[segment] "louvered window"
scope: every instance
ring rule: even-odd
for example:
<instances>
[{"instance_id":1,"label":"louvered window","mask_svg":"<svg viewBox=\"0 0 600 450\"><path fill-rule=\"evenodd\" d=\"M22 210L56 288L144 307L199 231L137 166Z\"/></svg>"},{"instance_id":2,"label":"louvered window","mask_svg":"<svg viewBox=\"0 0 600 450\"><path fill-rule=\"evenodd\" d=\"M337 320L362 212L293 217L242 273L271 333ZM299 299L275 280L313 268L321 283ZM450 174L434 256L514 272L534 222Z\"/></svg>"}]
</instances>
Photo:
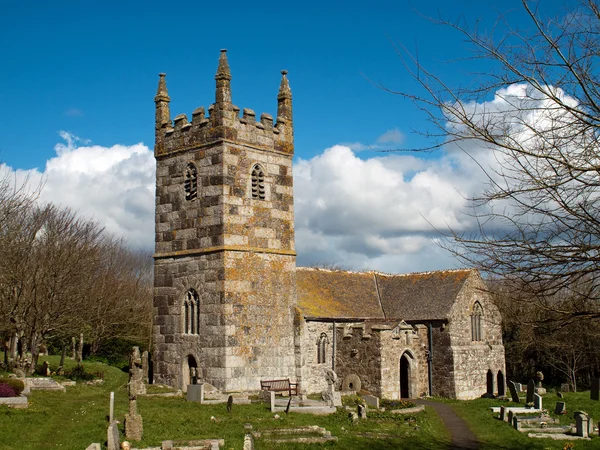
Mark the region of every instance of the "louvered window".
<instances>
[{"instance_id":1,"label":"louvered window","mask_svg":"<svg viewBox=\"0 0 600 450\"><path fill-rule=\"evenodd\" d=\"M189 201L197 198L197 170L193 163L189 163L186 168L184 179L184 183L185 199Z\"/></svg>"},{"instance_id":2,"label":"louvered window","mask_svg":"<svg viewBox=\"0 0 600 450\"><path fill-rule=\"evenodd\" d=\"M252 174L252 198L256 199L265 200L265 176L261 166L257 164L253 167Z\"/></svg>"}]
</instances>

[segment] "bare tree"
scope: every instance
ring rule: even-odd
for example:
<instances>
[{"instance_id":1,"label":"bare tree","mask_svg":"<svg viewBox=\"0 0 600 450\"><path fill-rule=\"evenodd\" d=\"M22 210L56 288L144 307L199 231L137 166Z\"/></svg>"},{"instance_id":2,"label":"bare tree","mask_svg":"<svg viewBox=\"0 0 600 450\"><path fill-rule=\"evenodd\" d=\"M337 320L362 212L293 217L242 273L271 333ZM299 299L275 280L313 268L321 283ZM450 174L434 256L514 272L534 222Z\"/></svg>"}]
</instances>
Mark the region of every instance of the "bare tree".
<instances>
[{"instance_id":1,"label":"bare tree","mask_svg":"<svg viewBox=\"0 0 600 450\"><path fill-rule=\"evenodd\" d=\"M475 57L490 62L489 73L477 75L477 86L469 88L453 87L424 67L406 52L399 52L415 78L427 92L421 96L398 92L414 101L428 116L433 128L425 134L432 140L428 150L452 146L466 152L486 175L487 183L485 190L470 199L471 214L477 226L470 232L450 230L448 246L466 264L475 266L487 273L512 280L516 295L529 290L527 297L543 309L556 312L552 320L567 321L579 318L600 318L597 302L600 298L600 113L600 9L594 0L584 0L554 19L547 17L530 2L523 0L523 12L529 20L531 31L526 33L516 31L501 17L492 33L481 34L475 27L439 21L443 25L455 28L472 46ZM556 294L586 300L584 309L574 309L554 300Z\"/></svg>"}]
</instances>

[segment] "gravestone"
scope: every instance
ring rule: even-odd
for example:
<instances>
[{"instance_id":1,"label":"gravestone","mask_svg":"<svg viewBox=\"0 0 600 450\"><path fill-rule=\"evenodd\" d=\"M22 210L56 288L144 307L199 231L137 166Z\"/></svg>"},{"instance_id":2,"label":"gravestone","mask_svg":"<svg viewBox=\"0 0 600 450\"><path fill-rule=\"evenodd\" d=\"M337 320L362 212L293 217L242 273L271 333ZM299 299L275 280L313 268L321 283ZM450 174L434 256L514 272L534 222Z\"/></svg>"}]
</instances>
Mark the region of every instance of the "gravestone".
<instances>
[{"instance_id":1,"label":"gravestone","mask_svg":"<svg viewBox=\"0 0 600 450\"><path fill-rule=\"evenodd\" d=\"M530 379L527 385L526 405L529 406L529 404L533 403L534 399L535 389L535 383L533 379Z\"/></svg>"},{"instance_id":2,"label":"gravestone","mask_svg":"<svg viewBox=\"0 0 600 450\"><path fill-rule=\"evenodd\" d=\"M146 384L150 383L149 382L149 366L148 362L149 358L149 354L147 350L142 353L142 362L143 382Z\"/></svg>"},{"instance_id":3,"label":"gravestone","mask_svg":"<svg viewBox=\"0 0 600 450\"><path fill-rule=\"evenodd\" d=\"M275 392L273 391L267 391L268 393L269 394L265 397L269 400L267 400L267 404L270 409L271 412L275 412Z\"/></svg>"},{"instance_id":4,"label":"gravestone","mask_svg":"<svg viewBox=\"0 0 600 450\"><path fill-rule=\"evenodd\" d=\"M542 398L540 394L536 393L534 395L534 399L533 404L534 402L534 408L540 410L542 409Z\"/></svg>"},{"instance_id":5,"label":"gravestone","mask_svg":"<svg viewBox=\"0 0 600 450\"><path fill-rule=\"evenodd\" d=\"M515 383L513 381L509 381L508 383L509 389L511 396L511 400L516 403L520 403L520 401Z\"/></svg>"},{"instance_id":6,"label":"gravestone","mask_svg":"<svg viewBox=\"0 0 600 450\"><path fill-rule=\"evenodd\" d=\"M367 417L367 411L365 406L360 404L359 404L357 408L358 417L361 419L366 419Z\"/></svg>"},{"instance_id":7,"label":"gravestone","mask_svg":"<svg viewBox=\"0 0 600 450\"><path fill-rule=\"evenodd\" d=\"M120 450L120 440L118 427L116 421L113 421L109 426L107 432L107 450Z\"/></svg>"},{"instance_id":8,"label":"gravestone","mask_svg":"<svg viewBox=\"0 0 600 450\"><path fill-rule=\"evenodd\" d=\"M507 417L506 409L504 406L500 406L500 410L499 419L502 421L506 421Z\"/></svg>"},{"instance_id":9,"label":"gravestone","mask_svg":"<svg viewBox=\"0 0 600 450\"><path fill-rule=\"evenodd\" d=\"M561 392L570 392L570 384L568 383L562 383L560 389Z\"/></svg>"},{"instance_id":10,"label":"gravestone","mask_svg":"<svg viewBox=\"0 0 600 450\"><path fill-rule=\"evenodd\" d=\"M514 415L516 416L513 416L513 427L518 431L522 430L521 429L521 422L518 416Z\"/></svg>"},{"instance_id":11,"label":"gravestone","mask_svg":"<svg viewBox=\"0 0 600 450\"><path fill-rule=\"evenodd\" d=\"M193 385L188 385L186 395L186 400L193 402L203 403L204 399L204 383Z\"/></svg>"},{"instance_id":12,"label":"gravestone","mask_svg":"<svg viewBox=\"0 0 600 450\"><path fill-rule=\"evenodd\" d=\"M515 389L516 387L517 392L522 392L523 390L523 385L521 383L515 382L517 383L513 383L515 384Z\"/></svg>"},{"instance_id":13,"label":"gravestone","mask_svg":"<svg viewBox=\"0 0 600 450\"><path fill-rule=\"evenodd\" d=\"M110 394L109 413L109 423L112 423L114 419L114 392L111 392Z\"/></svg>"},{"instance_id":14,"label":"gravestone","mask_svg":"<svg viewBox=\"0 0 600 450\"><path fill-rule=\"evenodd\" d=\"M48 361L44 361L42 367L42 375L46 377L49 376L50 376L50 372L49 365Z\"/></svg>"},{"instance_id":15,"label":"gravestone","mask_svg":"<svg viewBox=\"0 0 600 450\"><path fill-rule=\"evenodd\" d=\"M592 381L591 386L591 392L590 396L591 400L595 400L596 401L600 400L600 379L596 377L593 377L591 381Z\"/></svg>"},{"instance_id":16,"label":"gravestone","mask_svg":"<svg viewBox=\"0 0 600 450\"><path fill-rule=\"evenodd\" d=\"M577 436L588 437L588 424L589 416L584 411L578 411L574 414L576 422L576 432Z\"/></svg>"},{"instance_id":17,"label":"gravestone","mask_svg":"<svg viewBox=\"0 0 600 450\"><path fill-rule=\"evenodd\" d=\"M128 385L129 393L129 397L136 397L139 395L146 395L146 387L143 379L142 360L140 352L138 346L134 346L130 357L129 372L129 381Z\"/></svg>"},{"instance_id":18,"label":"gravestone","mask_svg":"<svg viewBox=\"0 0 600 450\"><path fill-rule=\"evenodd\" d=\"M514 417L516 414L511 410L510 409L507 415L507 421L511 426L513 423Z\"/></svg>"},{"instance_id":19,"label":"gravestone","mask_svg":"<svg viewBox=\"0 0 600 450\"><path fill-rule=\"evenodd\" d=\"M227 401L227 412L230 413L232 412L233 398L232 394L231 396L230 394ZM291 397L290 398L291 400Z\"/></svg>"},{"instance_id":20,"label":"gravestone","mask_svg":"<svg viewBox=\"0 0 600 450\"><path fill-rule=\"evenodd\" d=\"M556 404L554 412L556 414L566 414L566 406L565 402L561 401L557 401Z\"/></svg>"},{"instance_id":21,"label":"gravestone","mask_svg":"<svg viewBox=\"0 0 600 450\"><path fill-rule=\"evenodd\" d=\"M370 395L363 395L361 396L365 402L368 406L378 410L379 408L379 401L380 401L378 397Z\"/></svg>"},{"instance_id":22,"label":"gravestone","mask_svg":"<svg viewBox=\"0 0 600 450\"><path fill-rule=\"evenodd\" d=\"M130 398L129 413L125 415L125 419L124 423L125 429L125 434L128 439L139 441L142 439L143 431L143 423L142 416L137 413L137 406L135 398Z\"/></svg>"},{"instance_id":23,"label":"gravestone","mask_svg":"<svg viewBox=\"0 0 600 450\"><path fill-rule=\"evenodd\" d=\"M563 394L559 391L560 392L556 392L558 393L556 394L558 398L563 398Z\"/></svg>"},{"instance_id":24,"label":"gravestone","mask_svg":"<svg viewBox=\"0 0 600 450\"><path fill-rule=\"evenodd\" d=\"M325 372L326 379L328 386L326 390L322 392L322 400L326 401L329 406L333 406L335 407L342 406L341 396L340 392L335 391L335 383L337 380L337 375L332 369L327 369Z\"/></svg>"}]
</instances>

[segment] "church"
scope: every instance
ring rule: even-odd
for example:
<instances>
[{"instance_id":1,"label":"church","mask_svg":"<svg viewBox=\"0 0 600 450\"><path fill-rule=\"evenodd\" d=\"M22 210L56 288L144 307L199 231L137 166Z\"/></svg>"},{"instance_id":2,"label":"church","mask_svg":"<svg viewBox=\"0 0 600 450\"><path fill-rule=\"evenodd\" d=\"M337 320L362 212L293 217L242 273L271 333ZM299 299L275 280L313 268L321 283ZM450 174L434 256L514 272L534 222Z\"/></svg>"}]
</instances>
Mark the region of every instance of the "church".
<instances>
[{"instance_id":1,"label":"church","mask_svg":"<svg viewBox=\"0 0 600 450\"><path fill-rule=\"evenodd\" d=\"M165 74L161 74L155 99L156 111L155 132L156 188L154 278L154 381L186 390L193 376L225 392L258 392L261 380L289 378L304 393L321 392L326 386L325 370L333 369L339 377L340 390L365 391L389 399L436 395L462 399L505 393L505 365L500 316L477 270L450 270L400 275L297 267L294 237L294 199L292 166L294 139L291 90L286 71L282 71L275 117L246 108L242 110L232 103L231 76L226 50L221 51L215 78L216 90L214 104L194 110L190 121L184 113L171 119Z\"/></svg>"}]
</instances>

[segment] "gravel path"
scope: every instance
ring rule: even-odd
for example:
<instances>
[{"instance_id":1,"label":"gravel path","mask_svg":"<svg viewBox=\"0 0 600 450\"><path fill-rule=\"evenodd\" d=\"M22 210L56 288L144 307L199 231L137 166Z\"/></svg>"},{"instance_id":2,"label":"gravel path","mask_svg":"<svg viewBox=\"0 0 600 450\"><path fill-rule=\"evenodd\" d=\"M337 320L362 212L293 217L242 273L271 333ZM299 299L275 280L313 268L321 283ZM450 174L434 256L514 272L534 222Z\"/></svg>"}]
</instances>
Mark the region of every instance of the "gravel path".
<instances>
[{"instance_id":1,"label":"gravel path","mask_svg":"<svg viewBox=\"0 0 600 450\"><path fill-rule=\"evenodd\" d=\"M447 429L450 431L452 440L450 450L461 450L465 449L470 450L474 450L479 449L479 443L476 437L469 428L464 420L456 415L454 411L449 405L432 401L419 399L417 400L412 400L417 404L421 404L429 406L434 409L443 421Z\"/></svg>"}]
</instances>

